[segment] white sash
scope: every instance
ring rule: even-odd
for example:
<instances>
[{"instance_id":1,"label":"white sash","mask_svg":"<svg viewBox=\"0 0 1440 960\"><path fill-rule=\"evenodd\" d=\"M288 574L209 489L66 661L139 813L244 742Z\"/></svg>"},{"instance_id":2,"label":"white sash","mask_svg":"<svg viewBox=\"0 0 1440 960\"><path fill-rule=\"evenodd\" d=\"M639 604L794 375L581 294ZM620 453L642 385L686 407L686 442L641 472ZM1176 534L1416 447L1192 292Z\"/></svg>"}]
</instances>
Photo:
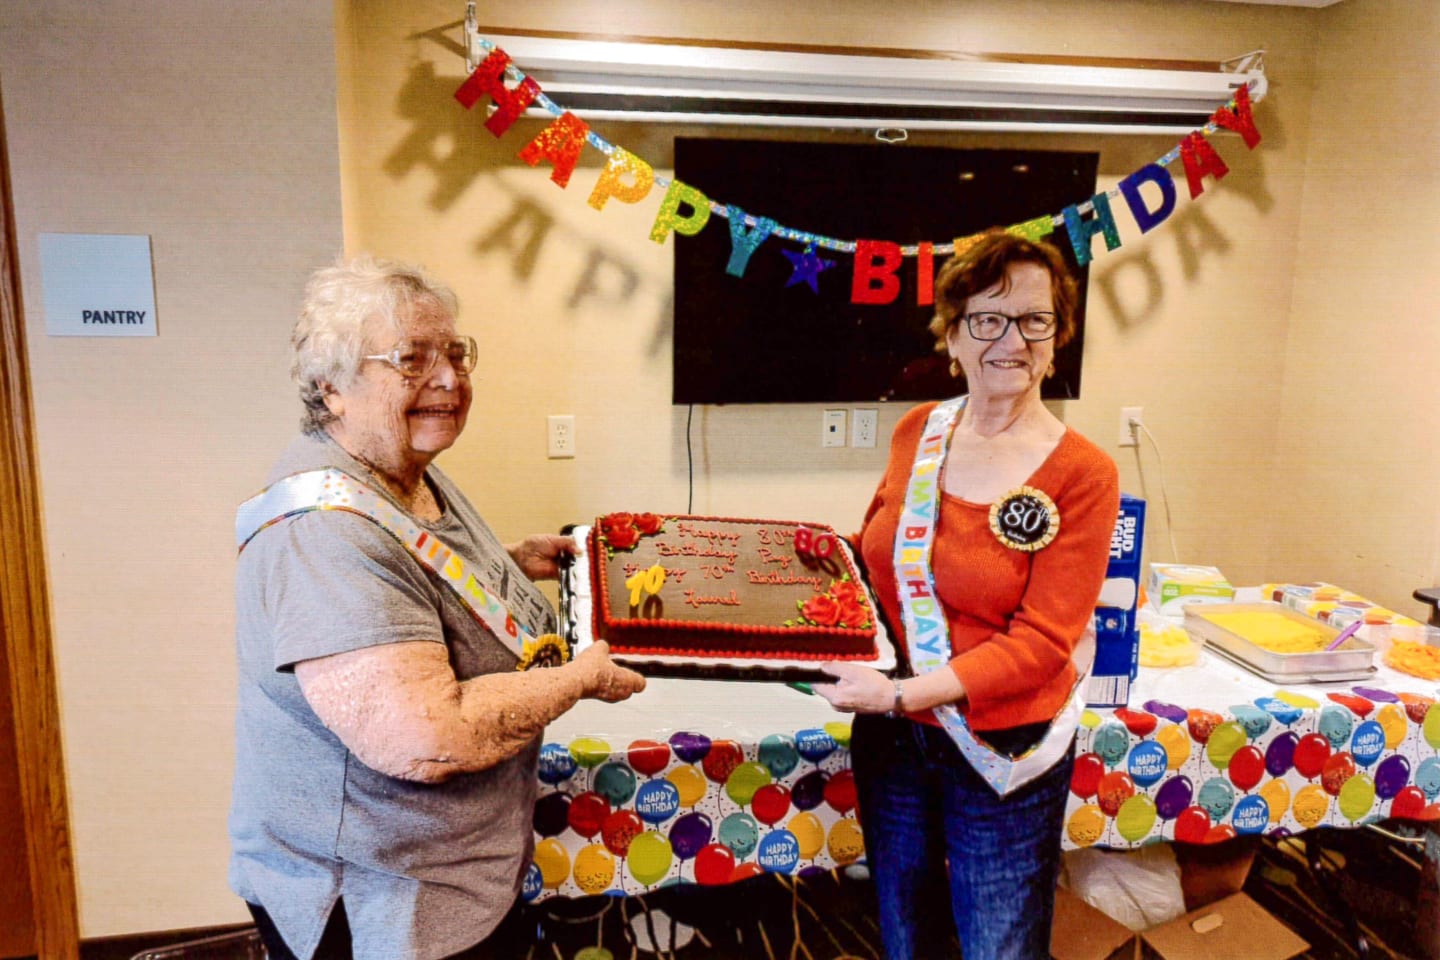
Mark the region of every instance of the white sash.
<instances>
[{"instance_id":1,"label":"white sash","mask_svg":"<svg viewBox=\"0 0 1440 960\"><path fill-rule=\"evenodd\" d=\"M535 634L552 630L548 602L522 577L504 577L499 585L428 531L422 529L385 497L336 467L294 474L279 481L239 506L236 517L236 541L239 552L265 528L292 515L313 510L343 510L367 517L396 538L419 563L443 581L481 624L527 665L539 650L552 644L554 639L537 639ZM536 615L529 629L513 615L501 598L508 587L512 591L530 589L536 597L518 596ZM489 565L504 571L504 562Z\"/></svg>"},{"instance_id":2,"label":"white sash","mask_svg":"<svg viewBox=\"0 0 1440 960\"><path fill-rule=\"evenodd\" d=\"M910 664L916 675L948 667L952 649L946 615L936 595L931 560L939 511L943 469L948 446L966 399L963 395L938 404L930 413L921 435L896 533L894 558L900 606ZM1093 627L1081 637L1072 657L1076 666L1077 680L1065 706L1053 720L1040 741L1020 757L1011 759L977 739L954 703L937 706L932 711L970 765L1002 797L1051 769L1068 752L1084 706L1082 689L1094 655Z\"/></svg>"}]
</instances>

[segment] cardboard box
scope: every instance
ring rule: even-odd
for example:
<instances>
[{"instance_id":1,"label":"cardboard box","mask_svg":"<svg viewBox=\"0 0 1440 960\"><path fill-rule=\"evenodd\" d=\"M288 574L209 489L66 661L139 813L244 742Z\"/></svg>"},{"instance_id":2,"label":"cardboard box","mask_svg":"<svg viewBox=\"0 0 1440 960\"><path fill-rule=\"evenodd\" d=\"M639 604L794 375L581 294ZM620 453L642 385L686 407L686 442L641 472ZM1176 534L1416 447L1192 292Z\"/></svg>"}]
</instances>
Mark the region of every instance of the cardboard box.
<instances>
[{"instance_id":1,"label":"cardboard box","mask_svg":"<svg viewBox=\"0 0 1440 960\"><path fill-rule=\"evenodd\" d=\"M1245 893L1237 893L1140 934L1139 955L1144 960L1225 960L1230 957L1248 960L1286 960L1307 951L1309 944L1271 915Z\"/></svg>"},{"instance_id":2,"label":"cardboard box","mask_svg":"<svg viewBox=\"0 0 1440 960\"><path fill-rule=\"evenodd\" d=\"M1192 603L1226 603L1234 601L1234 589L1216 567L1157 563L1152 565L1147 586L1149 601L1156 611L1167 616L1183 616L1183 606Z\"/></svg>"},{"instance_id":3,"label":"cardboard box","mask_svg":"<svg viewBox=\"0 0 1440 960\"><path fill-rule=\"evenodd\" d=\"M1194 911L1243 890L1262 841L1254 835L1235 838L1226 842L1209 844L1175 843L1172 848L1179 867L1185 909Z\"/></svg>"},{"instance_id":4,"label":"cardboard box","mask_svg":"<svg viewBox=\"0 0 1440 960\"><path fill-rule=\"evenodd\" d=\"M1052 960L1253 960L1287 960L1305 952L1310 945L1243 892L1235 893L1138 934L1089 904L1067 888L1057 887L1050 950Z\"/></svg>"},{"instance_id":5,"label":"cardboard box","mask_svg":"<svg viewBox=\"0 0 1440 960\"><path fill-rule=\"evenodd\" d=\"M1136 617L1139 592L1142 581L1141 564L1145 507L1144 499L1121 493L1119 512L1112 538L1107 575L1095 613L1096 655L1086 690L1086 701L1089 706L1116 707L1128 704L1130 684L1137 675L1139 664L1139 625Z\"/></svg>"},{"instance_id":6,"label":"cardboard box","mask_svg":"<svg viewBox=\"0 0 1440 960\"><path fill-rule=\"evenodd\" d=\"M1050 949L1052 960L1134 960L1138 947L1136 934L1064 887L1057 888Z\"/></svg>"}]
</instances>

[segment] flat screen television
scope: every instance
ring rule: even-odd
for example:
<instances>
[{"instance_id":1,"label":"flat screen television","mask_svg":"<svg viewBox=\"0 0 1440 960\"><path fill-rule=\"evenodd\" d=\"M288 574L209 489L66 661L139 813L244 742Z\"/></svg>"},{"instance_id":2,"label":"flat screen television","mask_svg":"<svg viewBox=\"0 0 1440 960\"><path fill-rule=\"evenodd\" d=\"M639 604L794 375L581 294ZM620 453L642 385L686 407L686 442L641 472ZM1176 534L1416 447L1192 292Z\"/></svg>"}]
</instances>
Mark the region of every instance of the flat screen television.
<instances>
[{"instance_id":1,"label":"flat screen television","mask_svg":"<svg viewBox=\"0 0 1440 960\"><path fill-rule=\"evenodd\" d=\"M695 236L674 235L674 290L673 403L680 404L915 401L953 396L959 389L927 328L934 307L917 305L916 257L907 257L899 272L900 294L887 306L851 303L852 255L817 247L816 252L836 265L819 273L816 293L807 282L792 283L792 263L781 251L801 252L801 245L771 235L757 248L741 278L726 272L732 246L727 221L716 216ZM1020 223L1089 199L1096 192L1097 153L693 138L675 138L675 177L717 201L797 230L834 238L943 243L992 226ZM1056 374L1043 385L1046 398L1079 398L1088 268L1078 268L1063 228L1050 237L1075 272L1079 288L1077 337L1055 356ZM936 274L944 258L936 254Z\"/></svg>"}]
</instances>

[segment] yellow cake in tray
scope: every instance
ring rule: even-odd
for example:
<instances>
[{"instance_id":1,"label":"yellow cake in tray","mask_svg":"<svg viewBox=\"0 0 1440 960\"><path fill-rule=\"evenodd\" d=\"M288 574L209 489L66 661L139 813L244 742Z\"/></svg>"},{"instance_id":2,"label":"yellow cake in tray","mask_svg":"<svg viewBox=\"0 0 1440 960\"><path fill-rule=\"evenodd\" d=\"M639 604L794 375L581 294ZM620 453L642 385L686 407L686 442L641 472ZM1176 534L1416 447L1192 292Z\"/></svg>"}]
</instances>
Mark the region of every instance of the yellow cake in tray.
<instances>
[{"instance_id":1,"label":"yellow cake in tray","mask_svg":"<svg viewBox=\"0 0 1440 960\"><path fill-rule=\"evenodd\" d=\"M1270 679L1284 681L1362 679L1374 672L1375 645L1353 636L1346 638L1338 648L1329 647L1342 632L1274 602L1249 602L1245 603L1187 606L1185 614L1185 627L1188 632L1222 655Z\"/></svg>"},{"instance_id":2,"label":"yellow cake in tray","mask_svg":"<svg viewBox=\"0 0 1440 960\"><path fill-rule=\"evenodd\" d=\"M1265 650L1276 653L1307 653L1323 650L1335 635L1333 630L1327 631L1317 623L1313 626L1286 617L1278 611L1258 610L1209 610L1197 611L1197 615Z\"/></svg>"}]
</instances>

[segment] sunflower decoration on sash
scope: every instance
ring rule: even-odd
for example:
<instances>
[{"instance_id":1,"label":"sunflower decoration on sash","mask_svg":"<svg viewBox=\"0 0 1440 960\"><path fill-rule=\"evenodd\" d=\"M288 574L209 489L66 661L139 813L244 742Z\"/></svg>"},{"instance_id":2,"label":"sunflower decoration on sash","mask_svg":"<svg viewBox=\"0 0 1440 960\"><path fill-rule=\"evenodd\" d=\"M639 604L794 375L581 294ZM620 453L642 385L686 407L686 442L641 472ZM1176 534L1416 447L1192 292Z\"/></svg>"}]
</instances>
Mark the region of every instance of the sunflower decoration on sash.
<instances>
[{"instance_id":1,"label":"sunflower decoration on sash","mask_svg":"<svg viewBox=\"0 0 1440 960\"><path fill-rule=\"evenodd\" d=\"M572 656L571 647L563 637L553 633L548 633L525 639L516 668L517 672L536 668L558 667L569 661Z\"/></svg>"}]
</instances>

